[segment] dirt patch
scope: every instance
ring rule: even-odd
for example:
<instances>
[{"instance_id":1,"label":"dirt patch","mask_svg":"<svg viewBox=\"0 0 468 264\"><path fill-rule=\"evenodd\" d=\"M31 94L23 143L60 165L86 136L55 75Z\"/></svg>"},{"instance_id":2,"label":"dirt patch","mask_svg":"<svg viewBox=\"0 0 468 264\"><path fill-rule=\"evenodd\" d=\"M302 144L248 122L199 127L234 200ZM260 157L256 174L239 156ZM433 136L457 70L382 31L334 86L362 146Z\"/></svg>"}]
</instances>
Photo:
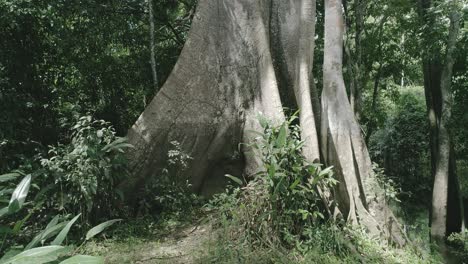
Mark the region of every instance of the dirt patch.
<instances>
[{"instance_id":1,"label":"dirt patch","mask_svg":"<svg viewBox=\"0 0 468 264\"><path fill-rule=\"evenodd\" d=\"M139 245L140 248L135 248L133 259L137 261L133 262L139 264L162 263L193 263L195 258L201 253L204 244L210 237L212 229L210 224L201 224L199 225L186 227L172 234L163 241L153 242L149 242L143 245Z\"/></svg>"}]
</instances>

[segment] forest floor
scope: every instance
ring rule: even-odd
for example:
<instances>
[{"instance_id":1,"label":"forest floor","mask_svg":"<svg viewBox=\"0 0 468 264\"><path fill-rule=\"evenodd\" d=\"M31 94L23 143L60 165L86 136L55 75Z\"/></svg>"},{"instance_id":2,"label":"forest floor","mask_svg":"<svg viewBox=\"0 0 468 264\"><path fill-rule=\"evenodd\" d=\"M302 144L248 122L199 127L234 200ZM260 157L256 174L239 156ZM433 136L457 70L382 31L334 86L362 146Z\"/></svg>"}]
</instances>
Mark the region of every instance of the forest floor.
<instances>
[{"instance_id":1,"label":"forest floor","mask_svg":"<svg viewBox=\"0 0 468 264\"><path fill-rule=\"evenodd\" d=\"M80 253L85 254L104 257L105 263L140 264L186 264L203 263L203 259L210 254L218 242L219 237L219 233L212 225L212 218L208 215L202 215L197 214L173 218L175 219L162 218L158 220L145 218L130 220L115 229L110 235L99 240L92 241L84 245ZM464 263L461 259L449 253L444 262L449 264ZM437 260L423 263L439 263ZM413 263L402 260L402 263ZM426 259L431 257L427 254Z\"/></svg>"},{"instance_id":2,"label":"forest floor","mask_svg":"<svg viewBox=\"0 0 468 264\"><path fill-rule=\"evenodd\" d=\"M81 254L105 257L105 263L153 264L169 264L220 263L229 252L221 245L223 239L222 227L218 226L214 220L215 215L198 207L192 211L177 212L169 214L164 214L153 217L135 218L124 221L99 238L86 243L80 250ZM367 245L370 250L368 255L369 259L375 258L374 253L379 252L386 252L388 258L395 260L401 255L404 259L392 263L432 263L465 263L460 259L455 257L451 254L445 256L445 261L439 258L429 261L434 257L430 253L427 237L419 235L427 233L427 217L419 216L414 216L415 221L408 226L409 236L414 246L419 248L424 260L411 258L415 255L407 255L409 248L378 251L372 244ZM270 259L275 252L256 252L241 252L253 255L248 258L256 261L247 263L258 263L257 260ZM328 259L335 261L326 261L326 263L342 263L341 258L332 253L325 256L318 256L324 261ZM297 262L304 263L310 263L310 258ZM234 261L237 260L239 252L236 251ZM313 251L311 256L315 256Z\"/></svg>"},{"instance_id":3,"label":"forest floor","mask_svg":"<svg viewBox=\"0 0 468 264\"><path fill-rule=\"evenodd\" d=\"M209 240L211 228L210 224L204 224L202 225L188 226L170 235L162 241L154 241L133 249L134 251L135 262L143 264L156 263L193 263L195 258L201 254L200 249L204 248L204 244ZM110 259L108 263L113 263Z\"/></svg>"},{"instance_id":4,"label":"forest floor","mask_svg":"<svg viewBox=\"0 0 468 264\"><path fill-rule=\"evenodd\" d=\"M137 220L124 226L119 228L116 235L111 238L86 244L83 249L83 253L102 256L105 258L105 263L130 263L135 264L168 263L194 263L196 259L204 254L204 250L209 241L213 238L212 228L206 217L199 219L191 219L182 221L178 221L159 223L143 220ZM135 234L136 229L141 229ZM144 231L140 232L143 226Z\"/></svg>"}]
</instances>

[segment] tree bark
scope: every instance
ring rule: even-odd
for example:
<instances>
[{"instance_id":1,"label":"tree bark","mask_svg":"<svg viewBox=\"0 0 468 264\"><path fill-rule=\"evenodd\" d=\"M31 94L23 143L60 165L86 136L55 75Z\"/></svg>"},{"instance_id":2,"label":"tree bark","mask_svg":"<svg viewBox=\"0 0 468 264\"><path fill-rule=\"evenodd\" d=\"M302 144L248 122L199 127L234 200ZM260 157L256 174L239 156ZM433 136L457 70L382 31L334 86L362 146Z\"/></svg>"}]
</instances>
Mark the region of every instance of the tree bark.
<instances>
[{"instance_id":1,"label":"tree bark","mask_svg":"<svg viewBox=\"0 0 468 264\"><path fill-rule=\"evenodd\" d=\"M373 133L375 128L377 127L377 121L375 116L374 115L377 111L377 104L379 93L379 86L382 73L383 64L380 61L376 74L374 78L374 84L372 98L371 111L372 115L370 117L369 124L368 122L365 138L366 145L369 141Z\"/></svg>"},{"instance_id":2,"label":"tree bark","mask_svg":"<svg viewBox=\"0 0 468 264\"><path fill-rule=\"evenodd\" d=\"M276 54L275 66L280 69L281 78L285 83L284 88L288 89L292 88L294 92L294 98L297 106L300 110L299 115L299 119L301 126L301 137L305 142L303 153L309 162L320 161L320 155L318 137L316 127L319 119L317 117L319 110L311 105L313 101L318 101L317 93L313 84L314 80L312 72L314 49L316 3L315 0L289 1L278 1L273 1L272 11L274 19L272 21L272 35L274 46L273 50Z\"/></svg>"},{"instance_id":3,"label":"tree bark","mask_svg":"<svg viewBox=\"0 0 468 264\"><path fill-rule=\"evenodd\" d=\"M431 172L434 179L432 202L430 214L431 239L439 244L441 251L444 255L448 254L445 245L445 238L454 232L459 232L462 226L463 218L463 211L456 171L456 165L453 147L450 136L449 123L451 117L452 95L451 86L452 72L454 60L453 55L459 30L460 15L457 6L459 1L452 1L451 5L449 35L446 48L445 61L441 61L444 56L437 51L422 55L423 66L424 84L430 132ZM432 30L435 18L428 10L432 7L432 0L421 0L420 4L419 13L424 24L428 25L428 30ZM425 32L423 43L430 48L433 40L429 37L431 32Z\"/></svg>"},{"instance_id":4,"label":"tree bark","mask_svg":"<svg viewBox=\"0 0 468 264\"><path fill-rule=\"evenodd\" d=\"M347 97L342 71L343 45L343 33L344 29L341 0L325 0L325 37L323 75L324 85L322 96L322 109L321 140L322 151L326 164L333 165L339 181L337 197L341 211L350 223L363 225L374 235L383 234L402 246L406 239L395 218L385 202L384 194L374 176L369 155L358 124L355 119L353 111Z\"/></svg>"},{"instance_id":5,"label":"tree bark","mask_svg":"<svg viewBox=\"0 0 468 264\"><path fill-rule=\"evenodd\" d=\"M455 163L449 128L453 101L451 87L452 72L454 61L453 55L458 35L460 15L456 9L456 5L453 5L450 17L450 24L449 35L447 43L447 50L440 81L440 86L432 86L431 89L426 89L430 94L433 104L438 105L430 108L430 114L431 126L434 130L435 138L430 142L434 144L433 162L434 184L432 202L431 231L431 237L435 240L442 240L451 233L460 231L462 223L461 206L458 183L456 172ZM435 91L432 89L440 87L440 97L434 96Z\"/></svg>"},{"instance_id":6,"label":"tree bark","mask_svg":"<svg viewBox=\"0 0 468 264\"><path fill-rule=\"evenodd\" d=\"M154 89L157 90L158 86L158 79L156 67L155 43L155 31L154 16L153 11L154 13L152 0L147 0L148 2L149 19L150 31L150 59L151 69L153 80Z\"/></svg>"}]
</instances>

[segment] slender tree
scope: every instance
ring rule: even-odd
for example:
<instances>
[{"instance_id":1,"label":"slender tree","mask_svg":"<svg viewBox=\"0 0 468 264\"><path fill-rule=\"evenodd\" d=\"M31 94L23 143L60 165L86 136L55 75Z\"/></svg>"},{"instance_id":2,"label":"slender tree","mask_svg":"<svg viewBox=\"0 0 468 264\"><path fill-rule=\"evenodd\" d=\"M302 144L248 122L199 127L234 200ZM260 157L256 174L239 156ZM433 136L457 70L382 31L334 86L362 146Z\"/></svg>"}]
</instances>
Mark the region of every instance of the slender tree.
<instances>
[{"instance_id":1,"label":"slender tree","mask_svg":"<svg viewBox=\"0 0 468 264\"><path fill-rule=\"evenodd\" d=\"M462 209L456 170L456 166L452 142L449 129L449 124L451 116L453 100L451 88L452 72L454 61L454 53L460 26L460 16L457 5L457 1L451 1L450 14L449 13L450 24L445 57L445 61L442 63L436 60L428 58L424 58L425 89L431 132L431 149L432 171L434 178L434 183L432 200L431 223L431 236L435 241L440 241L451 233L460 231L462 223ZM438 58L442 57L442 55L437 55Z\"/></svg>"},{"instance_id":2,"label":"slender tree","mask_svg":"<svg viewBox=\"0 0 468 264\"><path fill-rule=\"evenodd\" d=\"M153 0L147 0L148 6L149 17L150 33L150 60L151 70L153 78L153 84L155 89L159 88L158 87L158 79L156 67L155 43L155 26L154 19Z\"/></svg>"},{"instance_id":3,"label":"slender tree","mask_svg":"<svg viewBox=\"0 0 468 264\"><path fill-rule=\"evenodd\" d=\"M443 246L444 239L450 234L461 230L463 215L458 180L456 173L456 165L449 124L451 116L453 100L451 88L452 71L454 62L454 54L460 25L459 2L455 0L448 2L450 24L448 38L446 44L446 53L442 55L440 47L435 46L432 40L436 23L436 16L430 11L433 6L432 0L420 0L419 12L423 24L427 25L423 34L423 43L427 47L422 55L425 94L430 130L431 171L434 181L430 222L431 222L431 237L434 241Z\"/></svg>"},{"instance_id":4,"label":"slender tree","mask_svg":"<svg viewBox=\"0 0 468 264\"><path fill-rule=\"evenodd\" d=\"M357 120L359 121L361 116L362 108L362 94L366 84L365 75L365 70L363 66L362 50L363 48L361 43L362 41L364 29L364 23L366 12L367 1L359 0L354 0L354 15L355 19L354 23L355 27L354 42L354 54L351 54L350 48L348 46L348 61L350 69L349 70L351 74L349 99Z\"/></svg>"}]
</instances>

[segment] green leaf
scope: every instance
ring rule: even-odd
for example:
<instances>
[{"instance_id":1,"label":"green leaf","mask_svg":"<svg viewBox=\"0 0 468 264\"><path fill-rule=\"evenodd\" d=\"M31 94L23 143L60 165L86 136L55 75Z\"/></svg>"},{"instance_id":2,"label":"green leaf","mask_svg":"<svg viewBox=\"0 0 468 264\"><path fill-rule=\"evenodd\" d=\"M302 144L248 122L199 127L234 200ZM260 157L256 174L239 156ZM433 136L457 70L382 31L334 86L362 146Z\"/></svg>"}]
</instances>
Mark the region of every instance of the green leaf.
<instances>
[{"instance_id":1,"label":"green leaf","mask_svg":"<svg viewBox=\"0 0 468 264\"><path fill-rule=\"evenodd\" d=\"M323 179L323 176L317 175L319 176L314 177L312 181L309 180L309 182L311 186L315 186L319 181Z\"/></svg>"},{"instance_id":2,"label":"green leaf","mask_svg":"<svg viewBox=\"0 0 468 264\"><path fill-rule=\"evenodd\" d=\"M276 142L276 146L281 148L282 146L283 148L286 142L286 140L287 130L285 124L283 123L279 131L278 138L277 136Z\"/></svg>"},{"instance_id":3,"label":"green leaf","mask_svg":"<svg viewBox=\"0 0 468 264\"><path fill-rule=\"evenodd\" d=\"M135 148L132 144L128 143L122 143L120 144L119 144L115 147L122 148L120 149L125 148Z\"/></svg>"},{"instance_id":4,"label":"green leaf","mask_svg":"<svg viewBox=\"0 0 468 264\"><path fill-rule=\"evenodd\" d=\"M23 251L22 249L18 248L11 248L0 258L0 262L1 264L5 263L5 261L17 255Z\"/></svg>"},{"instance_id":5,"label":"green leaf","mask_svg":"<svg viewBox=\"0 0 468 264\"><path fill-rule=\"evenodd\" d=\"M16 201L17 201L20 210L25 200L28 193L31 182L31 175L29 174L24 178L16 188L12 195L10 202L10 205Z\"/></svg>"},{"instance_id":6,"label":"green leaf","mask_svg":"<svg viewBox=\"0 0 468 264\"><path fill-rule=\"evenodd\" d=\"M38 264L47 263L53 261L57 259L62 255L68 253L71 249L61 246L46 246L27 250L9 259L1 264L19 264L17 263L26 264Z\"/></svg>"},{"instance_id":7,"label":"green leaf","mask_svg":"<svg viewBox=\"0 0 468 264\"><path fill-rule=\"evenodd\" d=\"M61 215L56 215L47 225L45 229L48 229L58 224L58 223L60 216Z\"/></svg>"},{"instance_id":8,"label":"green leaf","mask_svg":"<svg viewBox=\"0 0 468 264\"><path fill-rule=\"evenodd\" d=\"M0 217L1 217L6 214L8 213L9 208L7 207L3 207L5 208L0 209Z\"/></svg>"},{"instance_id":9,"label":"green leaf","mask_svg":"<svg viewBox=\"0 0 468 264\"><path fill-rule=\"evenodd\" d=\"M13 230L14 233L18 234L18 233L21 229L27 220L32 216L33 212L33 210L31 210L24 218L19 221L15 223Z\"/></svg>"},{"instance_id":10,"label":"green leaf","mask_svg":"<svg viewBox=\"0 0 468 264\"><path fill-rule=\"evenodd\" d=\"M21 176L21 174L16 172L12 172L14 173L9 173L1 175L0 176L0 183L1 183L13 180L20 176Z\"/></svg>"},{"instance_id":11,"label":"green leaf","mask_svg":"<svg viewBox=\"0 0 468 264\"><path fill-rule=\"evenodd\" d=\"M268 168L268 175L270 178L274 178L274 177L276 173L276 167L277 167L276 163L272 162L273 163L269 165Z\"/></svg>"},{"instance_id":12,"label":"green leaf","mask_svg":"<svg viewBox=\"0 0 468 264\"><path fill-rule=\"evenodd\" d=\"M12 201L10 201L10 203L8 207L8 213L11 214L16 212L20 210L21 209L19 201L16 199Z\"/></svg>"},{"instance_id":13,"label":"green leaf","mask_svg":"<svg viewBox=\"0 0 468 264\"><path fill-rule=\"evenodd\" d=\"M123 219L114 219L102 223L94 227L87 232L86 236L86 240L88 240L100 233L105 229L117 222L121 221Z\"/></svg>"},{"instance_id":14,"label":"green leaf","mask_svg":"<svg viewBox=\"0 0 468 264\"><path fill-rule=\"evenodd\" d=\"M118 195L119 199L123 201L124 199L124 194L122 190L116 189L115 188L115 193Z\"/></svg>"},{"instance_id":15,"label":"green leaf","mask_svg":"<svg viewBox=\"0 0 468 264\"><path fill-rule=\"evenodd\" d=\"M257 116L257 120L258 119L261 126L261 127L265 129L267 126L268 128L269 123L268 119L264 117L260 112Z\"/></svg>"},{"instance_id":16,"label":"green leaf","mask_svg":"<svg viewBox=\"0 0 468 264\"><path fill-rule=\"evenodd\" d=\"M254 130L248 130L245 132L254 134L261 137L265 136L263 135L265 134Z\"/></svg>"},{"instance_id":17,"label":"green leaf","mask_svg":"<svg viewBox=\"0 0 468 264\"><path fill-rule=\"evenodd\" d=\"M13 233L13 230L6 226L2 225L0 225L0 234L9 234Z\"/></svg>"},{"instance_id":18,"label":"green leaf","mask_svg":"<svg viewBox=\"0 0 468 264\"><path fill-rule=\"evenodd\" d=\"M299 114L300 110L299 109L297 110L292 114L287 122L289 123L287 124L291 124L294 120L298 119Z\"/></svg>"},{"instance_id":19,"label":"green leaf","mask_svg":"<svg viewBox=\"0 0 468 264\"><path fill-rule=\"evenodd\" d=\"M329 166L331 167L328 167L325 169L321 171L320 170L319 176L332 175L333 171L332 172L333 166Z\"/></svg>"},{"instance_id":20,"label":"green leaf","mask_svg":"<svg viewBox=\"0 0 468 264\"><path fill-rule=\"evenodd\" d=\"M69 222L67 224L60 232L57 236L51 243L51 245L60 245L66 237L71 227L81 214L81 213L76 216Z\"/></svg>"},{"instance_id":21,"label":"green leaf","mask_svg":"<svg viewBox=\"0 0 468 264\"><path fill-rule=\"evenodd\" d=\"M306 220L308 217L310 213L306 210L302 209L298 209L298 211L302 216L302 220Z\"/></svg>"},{"instance_id":22,"label":"green leaf","mask_svg":"<svg viewBox=\"0 0 468 264\"><path fill-rule=\"evenodd\" d=\"M9 189L5 188L5 189L0 190L0 197L2 197L6 195L9 195L13 193L14 189Z\"/></svg>"},{"instance_id":23,"label":"green leaf","mask_svg":"<svg viewBox=\"0 0 468 264\"><path fill-rule=\"evenodd\" d=\"M275 196L279 193L281 193L284 186L283 182L285 178L286 177L280 177L280 179L275 188L274 191L273 195L275 195Z\"/></svg>"},{"instance_id":24,"label":"green leaf","mask_svg":"<svg viewBox=\"0 0 468 264\"><path fill-rule=\"evenodd\" d=\"M56 225L47 228L34 237L32 241L27 245L25 249L30 249L35 247L38 243L42 242L42 243L51 237L60 232L68 222L63 222Z\"/></svg>"},{"instance_id":25,"label":"green leaf","mask_svg":"<svg viewBox=\"0 0 468 264\"><path fill-rule=\"evenodd\" d=\"M314 175L315 175L315 174L317 171L320 165L316 164L312 164L308 166L307 167L307 172L308 170L309 174Z\"/></svg>"},{"instance_id":26,"label":"green leaf","mask_svg":"<svg viewBox=\"0 0 468 264\"><path fill-rule=\"evenodd\" d=\"M239 178L238 178L234 176L229 174L225 174L225 178L226 177L230 179L239 185L243 185L242 179L241 181Z\"/></svg>"},{"instance_id":27,"label":"green leaf","mask_svg":"<svg viewBox=\"0 0 468 264\"><path fill-rule=\"evenodd\" d=\"M55 187L55 184L50 184L40 190L36 195L33 200L36 201L40 198L47 192Z\"/></svg>"},{"instance_id":28,"label":"green leaf","mask_svg":"<svg viewBox=\"0 0 468 264\"><path fill-rule=\"evenodd\" d=\"M314 214L315 216L321 218L319 219L324 219L324 215L320 212L318 211L314 211Z\"/></svg>"},{"instance_id":29,"label":"green leaf","mask_svg":"<svg viewBox=\"0 0 468 264\"><path fill-rule=\"evenodd\" d=\"M77 255L60 262L60 264L102 264L104 263L104 259L102 257L98 257L82 255Z\"/></svg>"},{"instance_id":30,"label":"green leaf","mask_svg":"<svg viewBox=\"0 0 468 264\"><path fill-rule=\"evenodd\" d=\"M68 224L68 221L64 222L63 222L51 227L48 229L44 230L42 235L41 237L41 241L44 241L48 239L58 233L59 233L60 230L62 230L62 228Z\"/></svg>"},{"instance_id":31,"label":"green leaf","mask_svg":"<svg viewBox=\"0 0 468 264\"><path fill-rule=\"evenodd\" d=\"M289 187L290 190L294 190L296 187L300 182L300 178L298 176L296 179Z\"/></svg>"},{"instance_id":32,"label":"green leaf","mask_svg":"<svg viewBox=\"0 0 468 264\"><path fill-rule=\"evenodd\" d=\"M109 144L105 146L100 150L102 151L109 152L115 149L116 148L121 148L119 149L126 148L134 148L134 146L128 143L127 142L127 138L123 137L119 137L121 138L118 138Z\"/></svg>"}]
</instances>

